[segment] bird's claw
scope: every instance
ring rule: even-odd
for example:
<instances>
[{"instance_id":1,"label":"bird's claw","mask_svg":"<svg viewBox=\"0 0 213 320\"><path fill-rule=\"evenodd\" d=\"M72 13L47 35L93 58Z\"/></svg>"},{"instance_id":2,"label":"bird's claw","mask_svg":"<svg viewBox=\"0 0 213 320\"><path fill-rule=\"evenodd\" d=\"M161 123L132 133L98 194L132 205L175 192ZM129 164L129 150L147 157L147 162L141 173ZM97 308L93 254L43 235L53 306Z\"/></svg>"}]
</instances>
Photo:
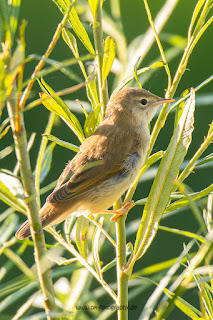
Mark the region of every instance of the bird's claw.
<instances>
[{"instance_id":1,"label":"bird's claw","mask_svg":"<svg viewBox=\"0 0 213 320\"><path fill-rule=\"evenodd\" d=\"M119 209L113 212L115 213L111 219L109 220L114 221L121 216L128 213L130 210L134 205L134 201L133 200L129 202L128 202L123 206Z\"/></svg>"}]
</instances>

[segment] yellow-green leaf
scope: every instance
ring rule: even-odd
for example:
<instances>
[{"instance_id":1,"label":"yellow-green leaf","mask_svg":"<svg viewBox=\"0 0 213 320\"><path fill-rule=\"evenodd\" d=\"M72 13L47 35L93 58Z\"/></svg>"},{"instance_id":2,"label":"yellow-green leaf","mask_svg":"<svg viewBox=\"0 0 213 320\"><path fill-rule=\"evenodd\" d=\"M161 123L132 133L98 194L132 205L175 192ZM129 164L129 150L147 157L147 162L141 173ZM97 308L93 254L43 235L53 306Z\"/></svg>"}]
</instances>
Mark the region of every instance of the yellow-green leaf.
<instances>
[{"instance_id":1,"label":"yellow-green leaf","mask_svg":"<svg viewBox=\"0 0 213 320\"><path fill-rule=\"evenodd\" d=\"M62 32L62 36L64 40L69 47L73 53L73 55L77 58L79 58L79 54L77 44L76 38L73 35L68 29L64 28L63 28Z\"/></svg>"},{"instance_id":2,"label":"yellow-green leaf","mask_svg":"<svg viewBox=\"0 0 213 320\"><path fill-rule=\"evenodd\" d=\"M89 224L88 218L87 220L84 216L79 216L76 223L76 238L75 236L77 246L79 251L84 258L85 259L86 259L87 253L87 249L86 234Z\"/></svg>"},{"instance_id":3,"label":"yellow-green leaf","mask_svg":"<svg viewBox=\"0 0 213 320\"><path fill-rule=\"evenodd\" d=\"M91 42L87 33L83 25L80 20L76 11L74 7L73 6L70 12L69 17L70 18L68 18L71 24L73 29L83 44L92 55L95 55L95 52Z\"/></svg>"},{"instance_id":4,"label":"yellow-green leaf","mask_svg":"<svg viewBox=\"0 0 213 320\"><path fill-rule=\"evenodd\" d=\"M115 56L115 44L112 38L111 37L107 37L105 41L104 54L103 62L102 73L103 77L103 81L105 81L111 69Z\"/></svg>"},{"instance_id":5,"label":"yellow-green leaf","mask_svg":"<svg viewBox=\"0 0 213 320\"><path fill-rule=\"evenodd\" d=\"M40 94L42 101L43 105L49 110L60 116L63 119L76 135L81 142L83 142L85 138L83 132L82 128L76 116L70 112L69 108L67 106L63 101L62 99L57 96L56 95L53 89L45 83L43 79L42 78L42 83L39 82L40 85L42 89L45 93Z\"/></svg>"},{"instance_id":6,"label":"yellow-green leaf","mask_svg":"<svg viewBox=\"0 0 213 320\"><path fill-rule=\"evenodd\" d=\"M151 243L157 231L159 221L170 198L170 195L174 187L173 180L177 176L180 166L184 159L191 141L194 119L195 97L194 89L191 89L191 97L186 101L182 115L179 121L178 126L175 130L165 154L161 161L156 177L153 184L147 201L145 205L140 227L138 231L135 244L133 261L138 259L144 254Z\"/></svg>"},{"instance_id":7,"label":"yellow-green leaf","mask_svg":"<svg viewBox=\"0 0 213 320\"><path fill-rule=\"evenodd\" d=\"M98 6L100 0L88 0L91 12L93 16L94 17L97 10Z\"/></svg>"},{"instance_id":8,"label":"yellow-green leaf","mask_svg":"<svg viewBox=\"0 0 213 320\"><path fill-rule=\"evenodd\" d=\"M48 138L47 139L53 142L54 142L59 145L66 148L71 150L77 152L79 151L79 147L73 144L62 140L52 135L46 134L42 135Z\"/></svg>"},{"instance_id":9,"label":"yellow-green leaf","mask_svg":"<svg viewBox=\"0 0 213 320\"><path fill-rule=\"evenodd\" d=\"M84 128L85 136L87 137L91 135L95 130L99 124L99 112L100 114L102 104L99 104L94 110L90 112L85 121Z\"/></svg>"}]
</instances>

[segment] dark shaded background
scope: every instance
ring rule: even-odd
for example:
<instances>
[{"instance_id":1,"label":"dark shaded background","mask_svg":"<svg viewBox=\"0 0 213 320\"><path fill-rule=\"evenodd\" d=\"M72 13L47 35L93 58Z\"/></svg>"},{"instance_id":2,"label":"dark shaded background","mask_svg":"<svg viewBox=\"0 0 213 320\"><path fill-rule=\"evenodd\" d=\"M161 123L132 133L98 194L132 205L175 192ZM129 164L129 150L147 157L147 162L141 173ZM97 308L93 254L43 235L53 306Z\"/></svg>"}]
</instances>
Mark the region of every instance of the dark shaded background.
<instances>
[{"instance_id":1,"label":"dark shaded background","mask_svg":"<svg viewBox=\"0 0 213 320\"><path fill-rule=\"evenodd\" d=\"M29 22L26 31L26 56L33 53L42 55L50 42L58 24L63 17L55 5L51 0L22 0L20 15L20 20L25 19ZM188 68L183 77L177 91L177 97L185 88L195 87L212 74L213 66L212 58L213 46L213 30L211 26L200 40L189 61ZM144 266L149 265L175 257L182 251L183 243L189 241L185 238L164 232L159 230L155 240L142 260L136 264L135 270ZM121 7L122 21L125 35L129 44L137 35L146 31L149 25L142 1L136 0L121 0ZM165 32L187 36L187 30L194 7L197 1L193 0L180 0L174 12L163 30ZM33 132L37 133L36 140L31 152L32 163L34 167L39 147L41 136L45 129L48 117L48 111L42 106L37 107L25 115L28 137ZM195 112L195 130L193 134L193 140L186 158L190 158L201 143L208 130L208 126L212 120L213 112L213 104L197 108ZM68 160L75 154L66 149L56 146L53 157L51 172L44 182L44 186L58 177ZM163 225L196 232L198 227L190 210L184 210L179 214L161 221ZM213 173L211 169L199 169L185 181L195 192L206 187L212 182ZM158 95L163 96L167 78L162 67L144 87ZM165 149L172 134L174 114L168 117L167 124L160 134L154 149L156 151ZM44 78L48 84L56 91L76 84L58 72ZM63 140L79 143L63 122L59 121L53 130L52 134ZM61 38L52 53L51 58L62 61L73 56ZM130 319L136 319L140 313L145 300L150 295L151 291L133 303L138 305L137 310L130 313ZM135 195L135 200L147 195L152 183L148 181L140 185ZM1 161L1 167L13 170L15 163L15 155L10 155ZM143 68L159 55L157 46L153 45L152 49L143 62ZM154 18L164 1L149 0L149 5ZM80 91L65 98L68 99L77 99L84 100L86 97L84 88ZM176 310L167 319L188 319L183 314ZM29 77L36 63L32 62L26 65L25 72L25 78ZM191 291L185 295L186 299L193 303L197 303L196 293ZM178 65L180 56L169 64L173 75ZM128 215L129 222L134 215L140 216L143 209L137 208ZM39 87L36 83L32 92L32 99L38 98ZM212 82L198 93L212 93ZM7 138L2 140L2 147L12 143L9 134ZM81 76L78 67L73 68ZM109 9L109 4L106 0L105 6ZM112 275L108 273L107 278L111 279ZM80 121L85 120L80 114ZM127 240L134 242L134 237ZM20 215L20 221L25 219ZM29 257L33 253L29 252Z\"/></svg>"}]
</instances>

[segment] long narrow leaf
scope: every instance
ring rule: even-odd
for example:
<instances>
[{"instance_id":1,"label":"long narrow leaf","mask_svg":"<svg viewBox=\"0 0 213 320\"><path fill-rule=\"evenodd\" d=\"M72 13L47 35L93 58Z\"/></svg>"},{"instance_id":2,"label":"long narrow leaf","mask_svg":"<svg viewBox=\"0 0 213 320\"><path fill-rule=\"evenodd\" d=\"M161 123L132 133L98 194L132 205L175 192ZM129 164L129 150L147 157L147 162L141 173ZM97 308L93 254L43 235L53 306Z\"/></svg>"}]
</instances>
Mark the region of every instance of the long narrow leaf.
<instances>
[{"instance_id":1,"label":"long narrow leaf","mask_svg":"<svg viewBox=\"0 0 213 320\"><path fill-rule=\"evenodd\" d=\"M132 268L134 262L144 254L151 243L157 231L159 221L170 198L170 195L174 187L173 180L177 176L180 166L184 159L191 141L194 120L195 98L195 94L194 89L191 89L191 96L187 101L184 108L183 113L180 119L178 126L175 130L165 154L160 164L159 169L150 192L148 199L145 205L140 227L136 239L133 260L130 264Z\"/></svg>"},{"instance_id":2,"label":"long narrow leaf","mask_svg":"<svg viewBox=\"0 0 213 320\"><path fill-rule=\"evenodd\" d=\"M79 151L79 147L71 143L61 140L56 137L52 135L42 135L48 138L47 139L53 142L54 142L59 145L66 148L71 150L77 152Z\"/></svg>"},{"instance_id":3,"label":"long narrow leaf","mask_svg":"<svg viewBox=\"0 0 213 320\"><path fill-rule=\"evenodd\" d=\"M78 37L86 48L91 54L95 55L95 52L91 42L87 33L82 23L81 22L75 9L74 6L73 6L69 14L69 15L68 19L71 24L72 27ZM67 7L66 3L63 2L65 1L59 0L53 0L59 8L60 10L63 14L67 11Z\"/></svg>"},{"instance_id":4,"label":"long narrow leaf","mask_svg":"<svg viewBox=\"0 0 213 320\"><path fill-rule=\"evenodd\" d=\"M70 112L67 106L63 101L61 98L57 97L54 91L42 80L42 83L39 82L40 85L42 89L45 93L41 94L42 102L45 107L52 112L53 112L61 117L70 127L82 143L85 138L84 137L83 131L79 122L76 116ZM55 96L53 97L49 96L51 95Z\"/></svg>"},{"instance_id":5,"label":"long narrow leaf","mask_svg":"<svg viewBox=\"0 0 213 320\"><path fill-rule=\"evenodd\" d=\"M102 71L103 77L103 81L105 81L111 69L111 67L115 57L115 44L112 38L111 37L107 37L105 41L104 53L103 64Z\"/></svg>"},{"instance_id":6,"label":"long narrow leaf","mask_svg":"<svg viewBox=\"0 0 213 320\"><path fill-rule=\"evenodd\" d=\"M0 199L7 204L17 210L24 213L26 212L26 209L24 205L23 198L24 193L23 191L23 187L21 183L17 177L13 175L11 171L5 170L0 170Z\"/></svg>"}]
</instances>

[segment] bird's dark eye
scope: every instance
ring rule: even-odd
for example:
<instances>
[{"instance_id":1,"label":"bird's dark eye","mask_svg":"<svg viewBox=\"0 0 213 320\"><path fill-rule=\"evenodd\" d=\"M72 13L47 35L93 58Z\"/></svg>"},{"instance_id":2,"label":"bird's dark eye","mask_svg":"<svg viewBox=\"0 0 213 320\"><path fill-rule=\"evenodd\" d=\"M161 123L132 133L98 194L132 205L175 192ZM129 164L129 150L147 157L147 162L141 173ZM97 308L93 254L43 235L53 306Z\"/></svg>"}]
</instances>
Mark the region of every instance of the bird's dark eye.
<instances>
[{"instance_id":1,"label":"bird's dark eye","mask_svg":"<svg viewBox=\"0 0 213 320\"><path fill-rule=\"evenodd\" d=\"M147 100L145 99L143 99L139 102L143 105L146 105L147 104Z\"/></svg>"}]
</instances>

